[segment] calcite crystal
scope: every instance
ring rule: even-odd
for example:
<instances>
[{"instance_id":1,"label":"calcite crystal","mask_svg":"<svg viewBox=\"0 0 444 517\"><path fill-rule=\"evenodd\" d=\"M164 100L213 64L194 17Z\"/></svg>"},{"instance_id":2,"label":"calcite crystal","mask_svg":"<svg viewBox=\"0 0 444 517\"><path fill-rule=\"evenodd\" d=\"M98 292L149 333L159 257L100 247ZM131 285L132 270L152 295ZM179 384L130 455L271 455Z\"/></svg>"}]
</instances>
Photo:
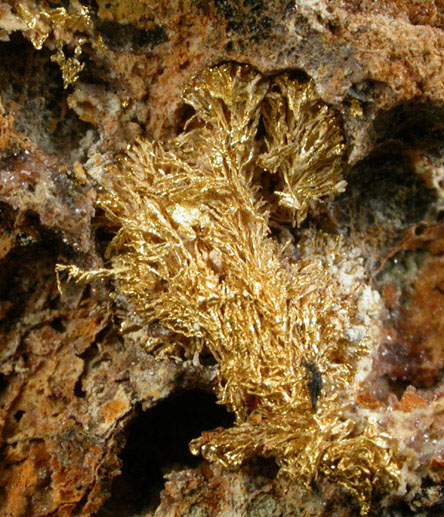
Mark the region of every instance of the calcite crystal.
<instances>
[{"instance_id":1,"label":"calcite crystal","mask_svg":"<svg viewBox=\"0 0 444 517\"><path fill-rule=\"evenodd\" d=\"M443 355L443 115L444 7L440 1L279 1L55 1L13 0L0 3L0 314L1 374L0 415L2 450L0 513L7 515L275 515L438 514L443 504L442 381ZM174 402L174 395L188 390L205 419L198 430L186 419L188 402ZM228 412L225 418L195 390L209 391ZM193 451L204 455L194 460L186 451L191 437Z\"/></svg>"}]
</instances>

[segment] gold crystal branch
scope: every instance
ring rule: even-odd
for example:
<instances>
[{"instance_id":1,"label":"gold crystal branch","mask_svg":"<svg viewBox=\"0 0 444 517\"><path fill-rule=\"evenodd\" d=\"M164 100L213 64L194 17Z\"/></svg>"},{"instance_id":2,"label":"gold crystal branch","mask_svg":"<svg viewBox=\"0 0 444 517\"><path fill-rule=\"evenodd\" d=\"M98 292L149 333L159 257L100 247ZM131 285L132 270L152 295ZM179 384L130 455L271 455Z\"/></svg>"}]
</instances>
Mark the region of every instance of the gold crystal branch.
<instances>
[{"instance_id":1,"label":"gold crystal branch","mask_svg":"<svg viewBox=\"0 0 444 517\"><path fill-rule=\"evenodd\" d=\"M167 143L140 141L104 178L99 202L117 231L106 253L118 293L124 295L132 311L147 325L154 323L164 328L161 351L182 350L193 357L204 349L213 355L219 366L217 394L220 402L236 415L235 427L207 432L190 444L193 452L228 466L238 466L255 455L275 457L283 473L307 486L323 477L344 486L357 497L365 514L374 491L386 490L397 484L398 470L392 459L389 440L374 425L352 417L354 405L350 391L358 361L369 352L369 341L351 342L345 337L354 320L358 283L344 290L327 265L346 253L345 244L337 237L311 232L295 246L291 239L277 241L270 236L270 219L300 224L312 208L344 187L340 167L344 146L338 115L319 100L312 82L299 83L286 74L270 81L246 66L228 64L206 71L187 88L183 99L196 110L181 134ZM275 192L265 189L264 173L275 177ZM92 276L71 268L71 275L90 282Z\"/></svg>"},{"instance_id":2,"label":"gold crystal branch","mask_svg":"<svg viewBox=\"0 0 444 517\"><path fill-rule=\"evenodd\" d=\"M51 8L44 2L37 4L28 0L18 0L14 7L18 16L27 26L29 38L36 49L41 49L45 43L56 49L50 59L58 64L62 72L62 76L65 88L76 81L85 64L82 60L83 48L88 42L94 48L104 48L102 37L96 31L88 9L77 0L71 0L68 8L62 7ZM68 48L72 48L72 56L68 55Z\"/></svg>"},{"instance_id":3,"label":"gold crystal branch","mask_svg":"<svg viewBox=\"0 0 444 517\"><path fill-rule=\"evenodd\" d=\"M265 142L268 151L260 156L259 163L267 171L279 175L279 184L276 194L279 199L278 204L281 209L279 214L285 220L291 221L293 225L300 224L305 218L310 207L321 199L330 198L344 190L346 184L341 175L344 147L343 139L337 114L320 100L316 93L313 81L301 85L296 81L289 81L287 76L282 76L275 79L262 107L262 112L266 133Z\"/></svg>"}]
</instances>

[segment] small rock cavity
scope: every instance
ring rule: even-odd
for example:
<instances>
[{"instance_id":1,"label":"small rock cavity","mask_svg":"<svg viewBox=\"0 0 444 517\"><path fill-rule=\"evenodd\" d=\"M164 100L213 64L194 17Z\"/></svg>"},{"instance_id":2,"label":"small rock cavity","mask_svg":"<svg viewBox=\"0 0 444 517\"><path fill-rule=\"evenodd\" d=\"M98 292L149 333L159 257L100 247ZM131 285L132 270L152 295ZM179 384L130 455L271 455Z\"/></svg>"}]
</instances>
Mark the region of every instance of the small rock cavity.
<instances>
[{"instance_id":1,"label":"small rock cavity","mask_svg":"<svg viewBox=\"0 0 444 517\"><path fill-rule=\"evenodd\" d=\"M219 426L227 427L233 423L234 419L223 406L217 404L214 396L200 390L192 389L176 394L161 402L153 408L138 415L128 430L126 445L120 456L122 461L121 474L114 479L111 490L111 496L95 517L105 517L110 515L129 516L154 511L160 501L160 492L163 488L165 475L174 471L197 467L201 460L190 453L188 445L191 440L197 437L205 430L209 430Z\"/></svg>"}]
</instances>

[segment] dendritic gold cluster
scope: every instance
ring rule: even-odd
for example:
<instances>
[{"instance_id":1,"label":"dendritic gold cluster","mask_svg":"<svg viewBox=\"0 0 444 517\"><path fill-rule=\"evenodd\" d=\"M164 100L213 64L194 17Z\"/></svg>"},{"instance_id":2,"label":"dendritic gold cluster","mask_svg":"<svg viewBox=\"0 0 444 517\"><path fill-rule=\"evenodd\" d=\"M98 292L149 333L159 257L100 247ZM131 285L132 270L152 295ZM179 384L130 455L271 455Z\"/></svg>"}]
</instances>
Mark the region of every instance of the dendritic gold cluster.
<instances>
[{"instance_id":1,"label":"dendritic gold cluster","mask_svg":"<svg viewBox=\"0 0 444 517\"><path fill-rule=\"evenodd\" d=\"M355 378L358 361L369 352L369 341L350 342L346 332L355 317L355 299L359 284L344 291L325 261L335 263L345 252L341 238L317 232L308 232L295 244L282 224L299 225L316 205L340 192L346 185L340 173L344 146L340 121L334 110L319 101L313 82L299 82L286 73L269 80L246 66L227 64L208 70L193 81L184 94L184 99L195 111L180 135L165 143L140 140L108 173L101 187L99 202L117 233L108 248L109 269L85 272L68 267L70 275L81 282L110 274L136 317L147 325L160 325L165 332L146 346L158 353L176 354L179 349L196 358L203 350L212 354L219 365L217 399L236 415L234 427L207 432L190 444L193 452L228 466L237 466L256 455L276 458L282 473L308 486L324 477L347 488L358 499L365 514L373 493L396 487L399 469L392 458L390 440L373 425L353 418L354 405L349 388ZM279 238L272 237L269 229L273 225L281 230Z\"/></svg>"},{"instance_id":2,"label":"dendritic gold cluster","mask_svg":"<svg viewBox=\"0 0 444 517\"><path fill-rule=\"evenodd\" d=\"M343 140L337 117L333 110L320 101L316 93L314 83L301 84L295 81L289 81L285 75L274 80L272 86L267 94L262 110L262 115L266 132L265 142L267 151L260 156L259 163L266 170L279 175L279 185L276 192L278 197L281 216L291 221L294 225L299 224L304 220L311 205L326 197L330 198L345 188L345 182L341 176L343 148ZM273 217L280 213L273 209Z\"/></svg>"},{"instance_id":3,"label":"dendritic gold cluster","mask_svg":"<svg viewBox=\"0 0 444 517\"><path fill-rule=\"evenodd\" d=\"M77 0L70 1L68 8L62 7L49 7L44 1L40 6L28 0L18 0L14 6L18 16L27 25L30 40L36 49L40 49L50 40L50 46L56 48L51 60L57 63L60 67L65 88L76 81L85 64L81 59L84 45L88 43L94 48L104 47L103 40L94 29L94 25L88 9ZM72 56L68 55L68 48L72 48Z\"/></svg>"}]
</instances>

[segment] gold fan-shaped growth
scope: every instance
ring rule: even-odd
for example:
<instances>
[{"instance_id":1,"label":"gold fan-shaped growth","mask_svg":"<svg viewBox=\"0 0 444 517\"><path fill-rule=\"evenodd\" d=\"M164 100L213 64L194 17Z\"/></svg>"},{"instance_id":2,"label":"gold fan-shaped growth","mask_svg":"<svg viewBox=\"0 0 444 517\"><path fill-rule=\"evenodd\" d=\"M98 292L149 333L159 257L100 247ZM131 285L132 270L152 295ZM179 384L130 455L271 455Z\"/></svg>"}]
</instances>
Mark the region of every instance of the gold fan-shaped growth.
<instances>
[{"instance_id":1,"label":"gold fan-shaped growth","mask_svg":"<svg viewBox=\"0 0 444 517\"><path fill-rule=\"evenodd\" d=\"M361 503L363 513L367 512L373 491L385 490L395 485L399 474L390 452L390 441L372 424L356 418L351 390L359 362L369 351L369 339L351 340L348 332L356 317L356 301L362 286L355 282L345 288L332 272L345 254L345 244L337 237L308 231L298 244L270 236L270 223L299 225L313 208L345 188L341 172L344 145L339 118L333 109L320 102L312 81L302 83L285 74L268 80L248 67L228 64L208 70L196 79L184 92L184 101L195 109L182 134L167 142L140 141L105 175L98 202L118 230L107 251L109 270L83 272L71 267L70 276L86 281L109 274L131 310L146 326L155 323L164 329L160 350L167 354L180 348L192 356L204 350L212 354L218 365L217 400L235 414L235 426L207 433L192 442L191 451L228 466L238 466L255 455L276 458L282 473L307 486L324 476L348 489Z\"/></svg>"}]
</instances>

